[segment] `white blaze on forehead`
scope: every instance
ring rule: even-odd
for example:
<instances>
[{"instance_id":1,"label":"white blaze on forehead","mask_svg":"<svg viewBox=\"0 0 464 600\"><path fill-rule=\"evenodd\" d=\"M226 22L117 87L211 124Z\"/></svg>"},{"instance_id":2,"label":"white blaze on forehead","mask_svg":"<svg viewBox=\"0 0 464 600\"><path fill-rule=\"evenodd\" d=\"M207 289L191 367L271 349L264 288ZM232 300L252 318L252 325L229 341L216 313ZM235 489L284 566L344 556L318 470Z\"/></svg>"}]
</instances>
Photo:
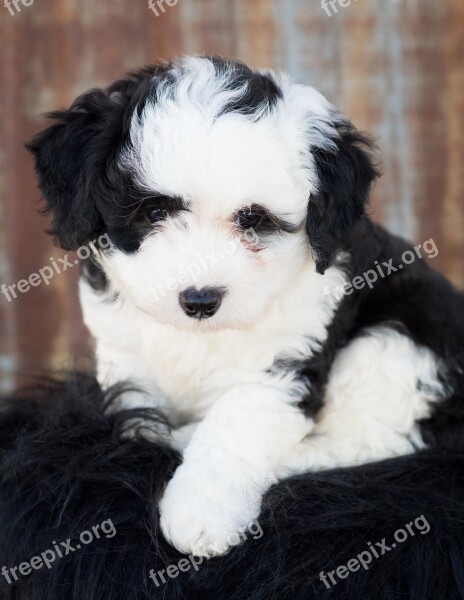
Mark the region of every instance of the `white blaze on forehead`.
<instances>
[{"instance_id":1,"label":"white blaze on forehead","mask_svg":"<svg viewBox=\"0 0 464 600\"><path fill-rule=\"evenodd\" d=\"M212 210L220 208L228 213L247 203L262 203L271 208L288 210L291 214L302 207L297 201L308 197L308 184L296 168L295 157L291 156L276 129L269 127L267 119L254 123L235 115L226 115L212 123L194 109L173 108L167 116L151 106L145 113L140 132L139 162L140 168L134 174L144 188L178 195L197 203L211 205ZM282 198L286 198L290 205L282 207Z\"/></svg>"},{"instance_id":2,"label":"white blaze on forehead","mask_svg":"<svg viewBox=\"0 0 464 600\"><path fill-rule=\"evenodd\" d=\"M223 108L244 94L246 87L227 89L231 71L222 76L217 74L212 63L206 59L185 59L174 72L175 80L160 82L154 93L156 98L147 101L140 117L134 112L131 125L131 144L124 151L121 161L122 167L130 170L137 182L143 189L181 196L198 209L204 208L211 214L227 216L241 206L253 203L262 204L283 217L287 215L295 220L303 219L309 194L317 188L316 171L308 150L312 145L323 147L329 145L328 134L334 135L333 127L329 123L331 106L316 90L303 86L292 85L283 77L276 83L282 87L283 97L272 110L261 109L258 118L230 112L220 115Z\"/></svg>"}]
</instances>

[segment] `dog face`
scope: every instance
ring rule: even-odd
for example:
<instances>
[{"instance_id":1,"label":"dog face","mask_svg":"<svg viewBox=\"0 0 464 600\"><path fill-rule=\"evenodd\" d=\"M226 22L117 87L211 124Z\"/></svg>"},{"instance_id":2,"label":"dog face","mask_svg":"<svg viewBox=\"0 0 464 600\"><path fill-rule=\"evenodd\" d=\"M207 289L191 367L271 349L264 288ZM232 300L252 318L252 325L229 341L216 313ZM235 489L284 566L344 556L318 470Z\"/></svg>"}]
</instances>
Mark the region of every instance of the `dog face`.
<instances>
[{"instance_id":1,"label":"dog face","mask_svg":"<svg viewBox=\"0 0 464 600\"><path fill-rule=\"evenodd\" d=\"M51 115L58 121L32 142L41 189L54 216L54 232L63 248L75 248L102 233L108 233L114 248L100 254L99 263L119 294L156 320L183 329L204 330L247 327L255 323L276 297L284 293L306 265L313 265L321 274L330 266L363 214L369 188L376 173L369 157L369 143L313 88L291 84L285 77L255 72L239 63L207 58L188 58L172 64L149 68L112 85L107 91L93 91L79 98L68 111Z\"/></svg>"}]
</instances>

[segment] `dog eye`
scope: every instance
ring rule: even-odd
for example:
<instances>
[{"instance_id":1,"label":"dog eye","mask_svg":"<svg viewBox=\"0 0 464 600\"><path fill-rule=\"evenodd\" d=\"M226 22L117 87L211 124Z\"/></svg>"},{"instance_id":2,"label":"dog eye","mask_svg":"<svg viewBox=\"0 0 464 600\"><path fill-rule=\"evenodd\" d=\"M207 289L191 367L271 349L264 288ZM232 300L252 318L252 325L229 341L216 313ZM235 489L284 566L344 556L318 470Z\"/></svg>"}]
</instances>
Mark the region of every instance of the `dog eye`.
<instances>
[{"instance_id":1,"label":"dog eye","mask_svg":"<svg viewBox=\"0 0 464 600\"><path fill-rule=\"evenodd\" d=\"M163 208L155 208L155 209L151 211L147 217L148 221L152 224L165 220L168 216L169 214L167 209Z\"/></svg>"},{"instance_id":2,"label":"dog eye","mask_svg":"<svg viewBox=\"0 0 464 600\"><path fill-rule=\"evenodd\" d=\"M257 228L261 223L263 219L263 215L255 212L249 208L240 210L237 214L236 224L244 229Z\"/></svg>"}]
</instances>

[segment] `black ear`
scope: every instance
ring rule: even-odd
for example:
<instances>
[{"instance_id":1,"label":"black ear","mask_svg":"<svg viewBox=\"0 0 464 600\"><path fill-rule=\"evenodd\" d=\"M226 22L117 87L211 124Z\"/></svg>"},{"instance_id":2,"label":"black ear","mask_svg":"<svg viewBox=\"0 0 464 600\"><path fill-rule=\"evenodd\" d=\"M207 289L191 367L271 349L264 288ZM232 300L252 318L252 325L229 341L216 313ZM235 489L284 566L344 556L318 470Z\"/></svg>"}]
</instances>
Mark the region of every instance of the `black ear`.
<instances>
[{"instance_id":1,"label":"black ear","mask_svg":"<svg viewBox=\"0 0 464 600\"><path fill-rule=\"evenodd\" d=\"M68 110L47 114L48 118L53 119L55 123L36 136L27 147L34 154L36 171L40 189L46 202L45 212L52 212L53 218L52 232L60 246L67 250L74 249L88 241L103 228L95 202L92 196L93 179L102 160L105 149L104 140L105 114L110 110L109 99L102 91L94 90L79 97Z\"/></svg>"},{"instance_id":2,"label":"black ear","mask_svg":"<svg viewBox=\"0 0 464 600\"><path fill-rule=\"evenodd\" d=\"M105 225L100 215L98 197L110 193L106 176L115 160L118 148L128 137L131 116L136 108L140 110L149 95L154 76L167 70L165 65L154 65L140 70L115 83L106 90L92 90L77 98L68 110L53 112L46 116L56 122L36 136L27 146L35 158L35 166L40 189L46 202L45 212L53 213L52 234L65 250L75 249L104 231Z\"/></svg>"},{"instance_id":3,"label":"black ear","mask_svg":"<svg viewBox=\"0 0 464 600\"><path fill-rule=\"evenodd\" d=\"M379 174L373 159L375 147L371 140L357 131L349 121L337 119L334 125L334 134L325 148L315 147L310 149L315 161L319 184L317 192L311 196L308 207L306 228L315 257L317 272L323 274L332 263L338 252L344 248L350 235L363 220L372 183Z\"/></svg>"}]
</instances>

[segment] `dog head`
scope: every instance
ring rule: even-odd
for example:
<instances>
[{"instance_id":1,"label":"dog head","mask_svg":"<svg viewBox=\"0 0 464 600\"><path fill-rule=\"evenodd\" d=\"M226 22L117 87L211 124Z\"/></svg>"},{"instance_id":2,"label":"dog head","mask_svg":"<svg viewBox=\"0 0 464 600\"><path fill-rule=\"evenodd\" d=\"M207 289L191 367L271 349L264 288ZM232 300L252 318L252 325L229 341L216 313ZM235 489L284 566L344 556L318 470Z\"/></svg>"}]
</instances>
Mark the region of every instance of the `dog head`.
<instances>
[{"instance_id":1,"label":"dog head","mask_svg":"<svg viewBox=\"0 0 464 600\"><path fill-rule=\"evenodd\" d=\"M377 173L370 157L372 145L313 88L291 83L286 77L252 70L242 64L221 59L197 57L144 69L102 91L97 89L80 96L68 110L50 114L55 123L37 136L28 146L34 154L41 191L53 216L53 232L62 248L75 249L106 232L112 241L112 249L100 253L99 261L112 285L125 299L157 320L187 329L239 328L251 325L309 264L322 275L345 247L354 229L362 222L370 187Z\"/></svg>"}]
</instances>

